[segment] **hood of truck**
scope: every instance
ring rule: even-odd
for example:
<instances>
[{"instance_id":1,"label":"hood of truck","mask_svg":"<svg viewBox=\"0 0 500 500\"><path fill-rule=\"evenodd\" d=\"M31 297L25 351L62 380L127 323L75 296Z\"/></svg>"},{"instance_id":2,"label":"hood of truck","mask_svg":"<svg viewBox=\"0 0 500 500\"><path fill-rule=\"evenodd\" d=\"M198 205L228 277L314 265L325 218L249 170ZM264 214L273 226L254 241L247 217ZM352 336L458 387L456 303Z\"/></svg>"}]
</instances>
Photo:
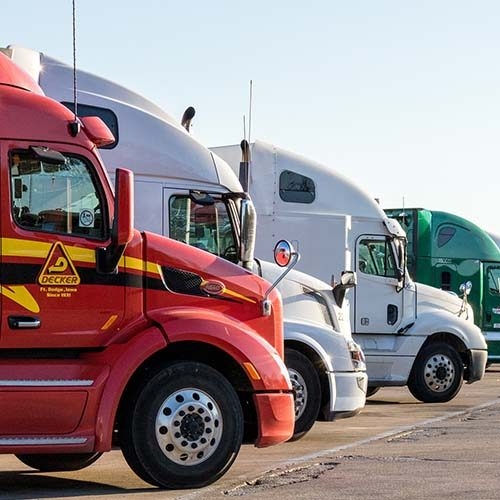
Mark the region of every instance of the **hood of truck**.
<instances>
[{"instance_id":1,"label":"hood of truck","mask_svg":"<svg viewBox=\"0 0 500 500\"><path fill-rule=\"evenodd\" d=\"M443 309L457 316L461 309L462 303L462 299L452 292L448 292L422 283L415 283L417 291L417 309L419 313L433 309ZM461 317L473 322L473 312L471 306L468 304L468 314L463 313Z\"/></svg>"},{"instance_id":2,"label":"hood of truck","mask_svg":"<svg viewBox=\"0 0 500 500\"><path fill-rule=\"evenodd\" d=\"M160 235L143 232L146 299L145 311L150 318L160 323L168 320L169 312L177 308L198 310L200 320L206 310L218 312L227 318L228 323L239 323L242 329L249 329L261 336L281 354L283 353L283 317L281 296L276 289L268 296L272 303L270 316L264 316L262 310L262 302L271 285L264 279L246 270L239 266L208 252Z\"/></svg>"},{"instance_id":3,"label":"hood of truck","mask_svg":"<svg viewBox=\"0 0 500 500\"><path fill-rule=\"evenodd\" d=\"M278 285L283 301L283 310L285 321L291 321L306 322L324 327L332 328L331 319L334 329L348 339L352 338L351 327L349 317L349 301L345 299L342 308L338 306L334 298L330 285L305 273L292 269ZM274 283L285 270L271 262L259 260L262 275L267 281Z\"/></svg>"}]
</instances>

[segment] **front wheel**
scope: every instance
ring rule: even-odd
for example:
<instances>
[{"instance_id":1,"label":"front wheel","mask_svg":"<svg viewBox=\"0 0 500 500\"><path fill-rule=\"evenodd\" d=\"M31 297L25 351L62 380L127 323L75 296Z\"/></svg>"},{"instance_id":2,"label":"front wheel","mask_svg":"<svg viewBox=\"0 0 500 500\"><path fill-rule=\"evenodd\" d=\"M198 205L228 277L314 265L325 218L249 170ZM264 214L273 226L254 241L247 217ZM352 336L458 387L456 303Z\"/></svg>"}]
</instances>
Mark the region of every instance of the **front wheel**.
<instances>
[{"instance_id":1,"label":"front wheel","mask_svg":"<svg viewBox=\"0 0 500 500\"><path fill-rule=\"evenodd\" d=\"M317 419L321 402L321 388L319 378L313 365L307 357L298 351L291 349L285 349L285 363L287 367L294 393L295 417L295 421L294 432L289 441L296 441L305 435L311 428Z\"/></svg>"},{"instance_id":2,"label":"front wheel","mask_svg":"<svg viewBox=\"0 0 500 500\"><path fill-rule=\"evenodd\" d=\"M459 354L454 348L447 344L442 342L433 342L422 348L415 361L408 382L408 388L414 397L423 402L432 403L447 402L454 398L457 394L462 386L464 369L463 363Z\"/></svg>"},{"instance_id":3,"label":"front wheel","mask_svg":"<svg viewBox=\"0 0 500 500\"><path fill-rule=\"evenodd\" d=\"M50 472L73 471L80 470L94 463L103 453L95 452L93 453L54 454L17 454L16 457L27 466L42 472Z\"/></svg>"},{"instance_id":4,"label":"front wheel","mask_svg":"<svg viewBox=\"0 0 500 500\"><path fill-rule=\"evenodd\" d=\"M367 388L366 397L367 399L377 393L380 389L380 386L370 386Z\"/></svg>"},{"instance_id":5,"label":"front wheel","mask_svg":"<svg viewBox=\"0 0 500 500\"><path fill-rule=\"evenodd\" d=\"M233 387L218 371L202 363L186 361L170 364L140 383L129 400L119 430L122 451L129 466L139 477L153 485L170 489L197 488L205 486L219 479L230 467L238 454L243 438L243 415L239 399Z\"/></svg>"}]
</instances>

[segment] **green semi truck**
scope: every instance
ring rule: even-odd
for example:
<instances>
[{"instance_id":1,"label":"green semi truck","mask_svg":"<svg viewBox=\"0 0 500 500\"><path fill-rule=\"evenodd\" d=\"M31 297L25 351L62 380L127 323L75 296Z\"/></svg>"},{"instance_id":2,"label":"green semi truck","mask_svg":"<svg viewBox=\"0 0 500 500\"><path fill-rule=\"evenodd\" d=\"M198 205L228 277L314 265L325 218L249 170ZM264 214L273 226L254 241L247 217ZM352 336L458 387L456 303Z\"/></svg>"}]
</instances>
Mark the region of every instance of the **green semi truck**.
<instances>
[{"instance_id":1,"label":"green semi truck","mask_svg":"<svg viewBox=\"0 0 500 500\"><path fill-rule=\"evenodd\" d=\"M407 266L413 280L456 293L460 293L460 285L470 280L472 287L468 300L473 309L475 322L484 333L488 346L488 362L493 363L500 363L500 246L487 232L471 222L459 216L445 212L428 210L421 208L394 208L385 210L387 215L398 220L407 233L408 243Z\"/></svg>"}]
</instances>

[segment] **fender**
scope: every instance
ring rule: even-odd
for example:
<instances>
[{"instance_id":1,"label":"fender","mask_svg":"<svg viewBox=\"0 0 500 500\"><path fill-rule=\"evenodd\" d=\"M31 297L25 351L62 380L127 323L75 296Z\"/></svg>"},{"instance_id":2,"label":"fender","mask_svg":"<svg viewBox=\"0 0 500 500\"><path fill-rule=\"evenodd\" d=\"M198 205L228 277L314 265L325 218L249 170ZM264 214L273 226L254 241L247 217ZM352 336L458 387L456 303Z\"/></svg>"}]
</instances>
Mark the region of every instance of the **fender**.
<instances>
[{"instance_id":1,"label":"fender","mask_svg":"<svg viewBox=\"0 0 500 500\"><path fill-rule=\"evenodd\" d=\"M285 321L285 347L288 342L293 341L307 346L314 351L321 360L324 365L326 370L330 372L334 371L332 362L331 361L335 354L333 350L326 350L325 347L330 345L329 344L327 336L321 330L314 335L310 330L318 330L315 328L311 328L311 324L303 324L293 321ZM316 338L312 338L313 334ZM317 340L318 336L321 340Z\"/></svg>"},{"instance_id":2,"label":"fender","mask_svg":"<svg viewBox=\"0 0 500 500\"><path fill-rule=\"evenodd\" d=\"M331 341L332 334L331 330L328 332L320 328L313 327L311 324L304 324L292 321L285 321L285 346L290 342L296 342L305 345L315 352L322 362L325 368L326 379L328 386L328 414L331 414L334 410L337 394L337 390L332 360L336 355ZM321 343L311 336L321 339ZM325 350L324 346L332 349Z\"/></svg>"},{"instance_id":3,"label":"fender","mask_svg":"<svg viewBox=\"0 0 500 500\"><path fill-rule=\"evenodd\" d=\"M479 349L483 350L487 348L486 342L484 336L479 328L471 322L461 319L447 311L434 309L430 311L419 314L414 324L407 331L405 335L425 336L426 337L436 333L448 333L455 336L461 340L467 349Z\"/></svg>"},{"instance_id":4,"label":"fender","mask_svg":"<svg viewBox=\"0 0 500 500\"><path fill-rule=\"evenodd\" d=\"M246 324L212 310L190 307L181 307L152 312L150 316L162 326L169 343L194 341L205 343L218 348L225 352L244 368L255 391L291 391L288 373L282 358L272 346ZM257 373L257 378L250 366L250 372L246 364L251 364ZM280 370L275 370L277 364Z\"/></svg>"},{"instance_id":5,"label":"fender","mask_svg":"<svg viewBox=\"0 0 500 500\"><path fill-rule=\"evenodd\" d=\"M127 384L140 365L153 354L166 347L167 342L159 328L151 327L136 335L127 344L116 344L108 347L104 353L105 361L109 366L110 372L102 394L96 418L96 451L106 451L111 449L114 420L121 397Z\"/></svg>"},{"instance_id":6,"label":"fender","mask_svg":"<svg viewBox=\"0 0 500 500\"><path fill-rule=\"evenodd\" d=\"M317 324L305 323L295 320L285 320L285 343L291 340L295 340L305 344L315 351L322 360L327 370L333 372L341 372L352 371L352 362L345 336L337 330L333 330L329 327L323 327Z\"/></svg>"}]
</instances>

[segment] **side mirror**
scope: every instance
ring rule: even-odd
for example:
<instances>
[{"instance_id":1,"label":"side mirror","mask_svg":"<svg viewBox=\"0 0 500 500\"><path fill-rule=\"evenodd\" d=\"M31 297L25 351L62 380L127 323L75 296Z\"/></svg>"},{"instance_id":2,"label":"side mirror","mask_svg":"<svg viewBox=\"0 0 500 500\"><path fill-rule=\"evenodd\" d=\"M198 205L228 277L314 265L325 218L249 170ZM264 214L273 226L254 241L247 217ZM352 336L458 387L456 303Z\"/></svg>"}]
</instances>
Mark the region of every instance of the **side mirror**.
<instances>
[{"instance_id":1,"label":"side mirror","mask_svg":"<svg viewBox=\"0 0 500 500\"><path fill-rule=\"evenodd\" d=\"M335 285L332 291L336 302L339 307L342 307L345 297L347 290L357 285L357 277L355 271L345 271L341 273L340 284Z\"/></svg>"},{"instance_id":2,"label":"side mirror","mask_svg":"<svg viewBox=\"0 0 500 500\"><path fill-rule=\"evenodd\" d=\"M468 296L470 293L472 287L472 283L469 281L466 282L461 284L459 288L459 290L464 296Z\"/></svg>"},{"instance_id":3,"label":"side mirror","mask_svg":"<svg viewBox=\"0 0 500 500\"><path fill-rule=\"evenodd\" d=\"M256 226L257 220L255 208L252 201L249 199L241 199L240 218L240 251L239 260L242 262L242 266L247 269L251 269L253 265L256 236Z\"/></svg>"},{"instance_id":4,"label":"side mirror","mask_svg":"<svg viewBox=\"0 0 500 500\"><path fill-rule=\"evenodd\" d=\"M134 182L133 173L129 170L119 168L116 172L115 191L115 202L113 232L116 232L116 244L119 246L128 244L131 240L133 236L134 216Z\"/></svg>"},{"instance_id":5,"label":"side mirror","mask_svg":"<svg viewBox=\"0 0 500 500\"><path fill-rule=\"evenodd\" d=\"M130 170L122 169L116 169L114 212L114 218L111 230L111 243L106 247L101 247L96 249L97 272L108 274L117 272L118 263L125 250L126 245L132 240L134 232L134 192L133 187L134 183L133 174Z\"/></svg>"},{"instance_id":6,"label":"side mirror","mask_svg":"<svg viewBox=\"0 0 500 500\"><path fill-rule=\"evenodd\" d=\"M286 267L290 262L295 251L292 246L288 241L284 240L280 240L276 245L274 251L274 259L277 265L281 267Z\"/></svg>"},{"instance_id":7,"label":"side mirror","mask_svg":"<svg viewBox=\"0 0 500 500\"><path fill-rule=\"evenodd\" d=\"M357 283L357 276L355 272L353 271L344 271L341 275L341 279L340 284L344 286L345 288L349 288L354 287Z\"/></svg>"},{"instance_id":8,"label":"side mirror","mask_svg":"<svg viewBox=\"0 0 500 500\"><path fill-rule=\"evenodd\" d=\"M267 291L264 298L262 306L263 316L269 316L271 312L271 303L268 298L271 292L293 268L300 259L300 255L288 241L284 240L279 240L274 249L274 256L276 264L281 267L287 266L283 273L279 276Z\"/></svg>"},{"instance_id":9,"label":"side mirror","mask_svg":"<svg viewBox=\"0 0 500 500\"><path fill-rule=\"evenodd\" d=\"M461 284L459 288L459 290L462 294L462 302L458 315L460 318L465 312L466 316L466 319L468 319L468 297L472 288L472 283L469 281L466 282Z\"/></svg>"},{"instance_id":10,"label":"side mirror","mask_svg":"<svg viewBox=\"0 0 500 500\"><path fill-rule=\"evenodd\" d=\"M403 281L403 280L405 276L404 270L401 268L397 268L396 271L397 276L398 280L399 281Z\"/></svg>"}]
</instances>

